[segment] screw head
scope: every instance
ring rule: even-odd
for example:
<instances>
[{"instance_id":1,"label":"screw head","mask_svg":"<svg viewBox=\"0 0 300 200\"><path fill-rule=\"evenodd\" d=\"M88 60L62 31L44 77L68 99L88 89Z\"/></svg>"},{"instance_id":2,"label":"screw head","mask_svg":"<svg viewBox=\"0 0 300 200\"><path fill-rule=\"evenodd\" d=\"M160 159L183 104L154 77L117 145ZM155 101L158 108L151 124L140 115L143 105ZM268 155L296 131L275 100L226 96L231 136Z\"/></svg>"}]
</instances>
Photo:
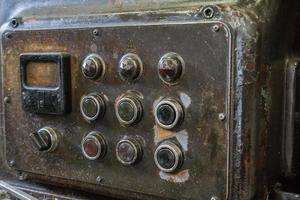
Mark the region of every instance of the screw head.
<instances>
[{"instance_id":1,"label":"screw head","mask_svg":"<svg viewBox=\"0 0 300 200\"><path fill-rule=\"evenodd\" d=\"M9 161L8 165L10 166L8 167L13 167L15 165L15 161L14 160L10 160L12 161Z\"/></svg>"},{"instance_id":2,"label":"screw head","mask_svg":"<svg viewBox=\"0 0 300 200\"><path fill-rule=\"evenodd\" d=\"M97 184L99 184L104 180L99 176L97 176L96 180Z\"/></svg>"},{"instance_id":3,"label":"screw head","mask_svg":"<svg viewBox=\"0 0 300 200\"><path fill-rule=\"evenodd\" d=\"M93 31L93 35L96 36L100 35L99 34L99 30L98 29L94 29Z\"/></svg>"},{"instance_id":4,"label":"screw head","mask_svg":"<svg viewBox=\"0 0 300 200\"><path fill-rule=\"evenodd\" d=\"M219 120L224 121L226 117L224 113L220 113L218 117L219 117Z\"/></svg>"},{"instance_id":5,"label":"screw head","mask_svg":"<svg viewBox=\"0 0 300 200\"><path fill-rule=\"evenodd\" d=\"M218 25L214 25L212 28L213 32L218 32L220 30L220 26Z\"/></svg>"},{"instance_id":6,"label":"screw head","mask_svg":"<svg viewBox=\"0 0 300 200\"><path fill-rule=\"evenodd\" d=\"M5 103L10 103L10 98L7 96L5 96L3 100L4 102Z\"/></svg>"},{"instance_id":7,"label":"screw head","mask_svg":"<svg viewBox=\"0 0 300 200\"><path fill-rule=\"evenodd\" d=\"M11 19L10 23L11 27L16 28L19 26L19 22L18 19L14 18L12 19Z\"/></svg>"}]
</instances>

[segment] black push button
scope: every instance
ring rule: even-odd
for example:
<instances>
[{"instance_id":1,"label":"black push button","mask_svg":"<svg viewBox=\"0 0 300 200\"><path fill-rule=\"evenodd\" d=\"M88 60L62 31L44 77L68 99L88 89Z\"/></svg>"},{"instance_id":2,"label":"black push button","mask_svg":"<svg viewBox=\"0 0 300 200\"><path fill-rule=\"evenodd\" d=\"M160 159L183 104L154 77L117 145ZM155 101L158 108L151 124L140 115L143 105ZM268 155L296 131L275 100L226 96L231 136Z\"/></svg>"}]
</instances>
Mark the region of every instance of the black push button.
<instances>
[{"instance_id":1,"label":"black push button","mask_svg":"<svg viewBox=\"0 0 300 200\"><path fill-rule=\"evenodd\" d=\"M93 121L99 118L103 117L104 114L106 109L104 100L103 99L100 94L92 93L94 94L91 94L84 96L81 98L80 107L81 112L84 118L89 121Z\"/></svg>"},{"instance_id":2,"label":"black push button","mask_svg":"<svg viewBox=\"0 0 300 200\"><path fill-rule=\"evenodd\" d=\"M137 123L141 118L142 114L142 106L139 100L136 98L132 96L126 96L116 101L116 115L120 123L124 125L129 125Z\"/></svg>"},{"instance_id":3,"label":"black push button","mask_svg":"<svg viewBox=\"0 0 300 200\"><path fill-rule=\"evenodd\" d=\"M162 149L160 149L157 153L157 159L158 163L161 167L166 169L170 169L175 165L175 161L176 159L174 154L170 149L164 148Z\"/></svg>"},{"instance_id":4,"label":"black push button","mask_svg":"<svg viewBox=\"0 0 300 200\"><path fill-rule=\"evenodd\" d=\"M160 123L165 125L169 125L173 123L176 117L176 113L174 109L171 105L165 104L163 104L159 106L156 112L157 117Z\"/></svg>"},{"instance_id":5,"label":"black push button","mask_svg":"<svg viewBox=\"0 0 300 200\"><path fill-rule=\"evenodd\" d=\"M175 53L166 53L160 60L158 66L158 71L160 79L169 84L173 84L177 83L178 79L182 77L184 70L184 62L182 58L182 57Z\"/></svg>"},{"instance_id":6,"label":"black push button","mask_svg":"<svg viewBox=\"0 0 300 200\"><path fill-rule=\"evenodd\" d=\"M178 169L182 166L183 162L183 154L181 150L175 143L171 142L166 142L159 145L156 150L154 156L155 163L160 170L166 172L172 172Z\"/></svg>"},{"instance_id":7,"label":"black push button","mask_svg":"<svg viewBox=\"0 0 300 200\"><path fill-rule=\"evenodd\" d=\"M179 102L175 100L170 98L165 98L167 99L164 99L157 104L155 108L155 119L157 124L161 127L167 129L171 129L180 125L183 120L184 116L183 108Z\"/></svg>"}]
</instances>

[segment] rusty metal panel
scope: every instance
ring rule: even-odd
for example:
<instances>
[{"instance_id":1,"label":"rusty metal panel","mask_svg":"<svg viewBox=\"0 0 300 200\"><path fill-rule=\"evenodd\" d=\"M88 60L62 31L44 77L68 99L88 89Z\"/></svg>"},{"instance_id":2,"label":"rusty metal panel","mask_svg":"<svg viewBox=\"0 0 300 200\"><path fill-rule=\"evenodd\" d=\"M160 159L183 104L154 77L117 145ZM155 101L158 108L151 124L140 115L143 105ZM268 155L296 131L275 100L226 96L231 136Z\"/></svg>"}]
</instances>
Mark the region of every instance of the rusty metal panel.
<instances>
[{"instance_id":1,"label":"rusty metal panel","mask_svg":"<svg viewBox=\"0 0 300 200\"><path fill-rule=\"evenodd\" d=\"M179 24L175 23L169 24L137 25L93 28L48 30L17 30L3 34L4 95L11 99L5 106L6 157L9 164L13 161L16 170L67 180L76 181L96 187L100 192L104 188L118 189L130 192L148 195L159 198L182 199L208 199L213 197L226 200L228 183L228 125L224 119L228 114L230 78L231 36L230 29L223 23L219 22ZM21 102L20 70L19 55L30 52L67 52L72 56L71 63L72 95L72 113L62 116L41 115L23 112ZM166 96L171 96L180 100L184 106L185 114L185 120L181 126L171 131L159 128L155 123L153 112L153 107L156 102ZM175 173L167 173L159 171L154 164L153 155L158 144L171 138L178 141L182 146L184 153L184 163L181 169ZM124 127L119 124L114 111L115 99L127 92L133 92L139 94L144 109L142 120L137 124L131 127ZM168 52L176 52L181 55L186 63L185 73L179 84L171 86L164 84L157 75L157 64L161 56ZM87 123L80 114L79 103L82 95L93 92L100 92L108 99L107 110L103 120L93 123ZM143 141L143 156L142 161L132 166L124 166L119 163L115 155L115 147L118 141L129 136L136 136ZM106 156L103 160L89 161L82 156L80 144L84 134L94 130L99 131L105 135L108 145L108 151ZM124 82L118 77L117 68L119 60L124 54L129 52L138 54L143 61L144 71L140 79L133 83ZM60 134L58 149L52 153L36 152L29 138L29 134L45 126L54 127ZM90 53L96 53L102 56L106 63L107 68L104 79L99 82L88 80L81 74L80 65L83 59Z\"/></svg>"}]
</instances>

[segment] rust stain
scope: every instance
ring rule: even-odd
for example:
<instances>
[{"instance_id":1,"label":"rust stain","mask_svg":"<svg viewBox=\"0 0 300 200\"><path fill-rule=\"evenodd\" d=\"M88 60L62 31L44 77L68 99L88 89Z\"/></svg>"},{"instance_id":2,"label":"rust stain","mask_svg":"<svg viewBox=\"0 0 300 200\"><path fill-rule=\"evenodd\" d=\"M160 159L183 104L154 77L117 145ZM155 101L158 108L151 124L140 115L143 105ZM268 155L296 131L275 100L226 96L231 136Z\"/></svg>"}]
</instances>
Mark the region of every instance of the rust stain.
<instances>
[{"instance_id":1,"label":"rust stain","mask_svg":"<svg viewBox=\"0 0 300 200\"><path fill-rule=\"evenodd\" d=\"M155 137L154 139L156 143L168 138L175 137L176 135L176 133L169 130L163 129L158 126L155 125L154 128Z\"/></svg>"}]
</instances>

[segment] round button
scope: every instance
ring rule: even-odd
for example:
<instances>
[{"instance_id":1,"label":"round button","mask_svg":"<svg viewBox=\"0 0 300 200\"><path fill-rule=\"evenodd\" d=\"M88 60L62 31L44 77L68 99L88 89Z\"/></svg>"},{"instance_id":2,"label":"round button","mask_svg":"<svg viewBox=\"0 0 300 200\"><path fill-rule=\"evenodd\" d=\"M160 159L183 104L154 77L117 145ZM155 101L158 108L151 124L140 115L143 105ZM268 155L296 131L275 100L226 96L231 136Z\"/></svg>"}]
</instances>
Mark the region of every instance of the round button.
<instances>
[{"instance_id":1,"label":"round button","mask_svg":"<svg viewBox=\"0 0 300 200\"><path fill-rule=\"evenodd\" d=\"M184 115L183 110L183 109L180 103L173 99L167 98L158 103L155 108L155 119L157 124L163 128L167 129L171 129L175 127L180 125L183 120Z\"/></svg>"},{"instance_id":2,"label":"round button","mask_svg":"<svg viewBox=\"0 0 300 200\"><path fill-rule=\"evenodd\" d=\"M103 116L105 112L105 103L102 97L98 94L91 94L84 96L81 98L80 107L81 112L83 116L86 120L91 121L95 120L99 117L103 117Z\"/></svg>"},{"instance_id":3,"label":"round button","mask_svg":"<svg viewBox=\"0 0 300 200\"><path fill-rule=\"evenodd\" d=\"M119 63L119 70L118 68L119 75L123 81L132 81L137 79L142 73L143 69L142 62L138 55L131 53L127 53L129 54L125 54L121 59Z\"/></svg>"},{"instance_id":4,"label":"round button","mask_svg":"<svg viewBox=\"0 0 300 200\"><path fill-rule=\"evenodd\" d=\"M105 155L107 150L107 146L103 135L98 132L94 131L88 134L83 138L81 146L84 156L90 160L94 160L99 158L103 158Z\"/></svg>"},{"instance_id":5,"label":"round button","mask_svg":"<svg viewBox=\"0 0 300 200\"><path fill-rule=\"evenodd\" d=\"M159 145L155 152L154 157L155 163L160 170L166 172L172 172L178 169L182 166L183 162L183 154L181 150L175 143L171 142L166 142L160 145Z\"/></svg>"},{"instance_id":6,"label":"round button","mask_svg":"<svg viewBox=\"0 0 300 200\"><path fill-rule=\"evenodd\" d=\"M142 149L140 145L136 140L132 139L124 139L119 142L116 147L116 154L118 161L125 165L129 165L134 163L141 159L142 153Z\"/></svg>"},{"instance_id":7,"label":"round button","mask_svg":"<svg viewBox=\"0 0 300 200\"><path fill-rule=\"evenodd\" d=\"M125 125L129 125L133 124L137 122L141 119L142 111L142 106L139 100L131 96L127 96L122 98L116 102L116 115L120 123Z\"/></svg>"},{"instance_id":8,"label":"round button","mask_svg":"<svg viewBox=\"0 0 300 200\"><path fill-rule=\"evenodd\" d=\"M105 64L103 60L99 55L95 54L90 54L92 55L88 55L83 61L81 67L83 75L87 78L92 79L99 79L103 77L105 70Z\"/></svg>"},{"instance_id":9,"label":"round button","mask_svg":"<svg viewBox=\"0 0 300 200\"><path fill-rule=\"evenodd\" d=\"M170 84L174 84L177 83L178 79L182 77L184 70L185 65L184 61L181 56L175 53L166 53L160 60L158 66L158 71L160 79L166 83Z\"/></svg>"}]
</instances>

